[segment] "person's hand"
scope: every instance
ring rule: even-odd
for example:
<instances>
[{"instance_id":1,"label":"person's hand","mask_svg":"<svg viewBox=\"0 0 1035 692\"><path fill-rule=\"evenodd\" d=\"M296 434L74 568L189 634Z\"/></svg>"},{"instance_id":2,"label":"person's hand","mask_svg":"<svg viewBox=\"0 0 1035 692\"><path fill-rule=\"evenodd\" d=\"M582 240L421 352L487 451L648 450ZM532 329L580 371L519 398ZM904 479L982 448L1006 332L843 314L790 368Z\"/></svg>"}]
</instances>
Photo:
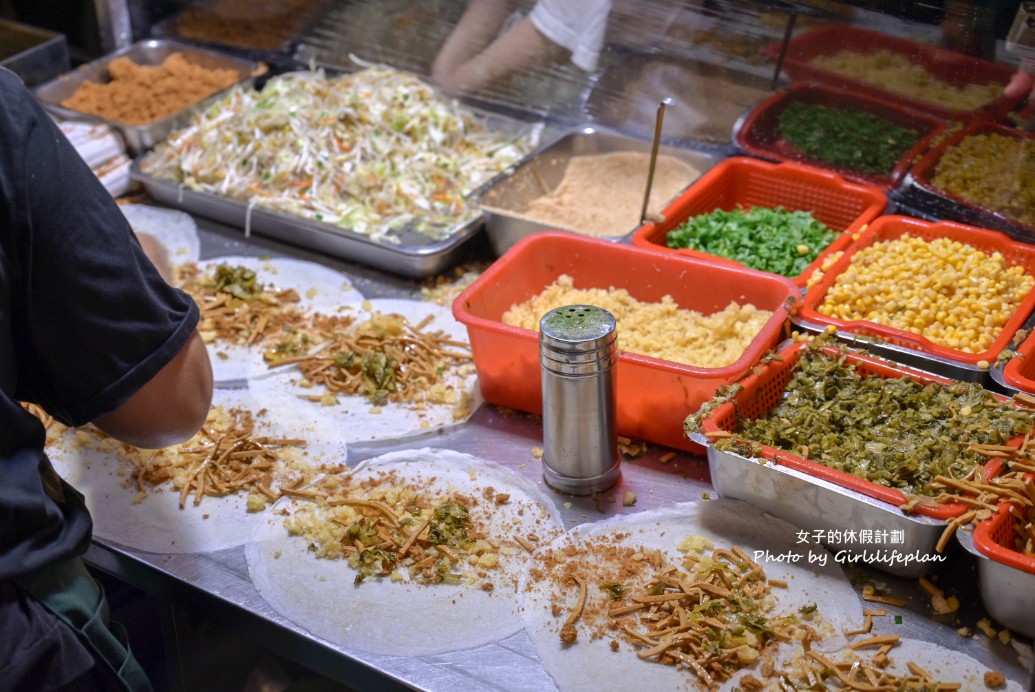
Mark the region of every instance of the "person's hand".
<instances>
[{"instance_id":1,"label":"person's hand","mask_svg":"<svg viewBox=\"0 0 1035 692\"><path fill-rule=\"evenodd\" d=\"M1021 97L1027 93L1027 100L1029 104L1035 106L1035 78L1023 69L1015 73L1008 84L1004 89L1004 93L1007 97L1014 98Z\"/></svg>"}]
</instances>

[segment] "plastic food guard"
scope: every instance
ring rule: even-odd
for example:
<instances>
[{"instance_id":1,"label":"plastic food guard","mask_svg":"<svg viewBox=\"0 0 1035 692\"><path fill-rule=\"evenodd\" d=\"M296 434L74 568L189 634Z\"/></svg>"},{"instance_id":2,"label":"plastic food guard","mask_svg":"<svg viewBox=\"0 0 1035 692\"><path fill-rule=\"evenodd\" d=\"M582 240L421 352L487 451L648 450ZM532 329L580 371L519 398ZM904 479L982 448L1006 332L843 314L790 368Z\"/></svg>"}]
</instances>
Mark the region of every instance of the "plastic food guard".
<instances>
[{"instance_id":1,"label":"plastic food guard","mask_svg":"<svg viewBox=\"0 0 1035 692\"><path fill-rule=\"evenodd\" d=\"M882 50L907 57L911 63L921 66L934 78L958 88L973 84L997 83L1005 87L1015 70L1011 67L950 50L844 24L830 24L801 33L788 42L783 68L792 79L845 88L894 100L904 106L945 119L965 120L975 118L1001 116L1022 100L1023 96L1012 98L1002 96L975 110L956 109L901 93L811 64L816 57L832 55L844 50L867 54L871 54ZM777 43L767 47L768 56L775 59L782 46Z\"/></svg>"}]
</instances>

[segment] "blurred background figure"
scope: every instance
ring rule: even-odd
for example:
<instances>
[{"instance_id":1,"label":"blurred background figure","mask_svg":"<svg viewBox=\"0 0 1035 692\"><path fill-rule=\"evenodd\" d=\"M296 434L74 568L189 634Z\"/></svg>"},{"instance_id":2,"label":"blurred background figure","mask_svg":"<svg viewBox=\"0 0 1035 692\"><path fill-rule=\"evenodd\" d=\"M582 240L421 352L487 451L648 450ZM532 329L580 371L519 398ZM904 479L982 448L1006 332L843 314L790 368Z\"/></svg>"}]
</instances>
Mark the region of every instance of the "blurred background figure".
<instances>
[{"instance_id":1,"label":"blurred background figure","mask_svg":"<svg viewBox=\"0 0 1035 692\"><path fill-rule=\"evenodd\" d=\"M1031 7L1031 3L1021 3L1006 38L1006 50L1018 56L1021 69L1015 74L1005 90L1007 96L1015 97L1027 93L1029 104L1035 106L1035 8Z\"/></svg>"},{"instance_id":2,"label":"blurred background figure","mask_svg":"<svg viewBox=\"0 0 1035 692\"><path fill-rule=\"evenodd\" d=\"M448 94L454 96L478 91L484 86L515 72L526 70L540 62L554 62L566 59L584 71L592 71L596 66L604 39L612 0L538 0L527 15L520 14L518 0L471 0L460 20L434 60L431 77Z\"/></svg>"}]
</instances>

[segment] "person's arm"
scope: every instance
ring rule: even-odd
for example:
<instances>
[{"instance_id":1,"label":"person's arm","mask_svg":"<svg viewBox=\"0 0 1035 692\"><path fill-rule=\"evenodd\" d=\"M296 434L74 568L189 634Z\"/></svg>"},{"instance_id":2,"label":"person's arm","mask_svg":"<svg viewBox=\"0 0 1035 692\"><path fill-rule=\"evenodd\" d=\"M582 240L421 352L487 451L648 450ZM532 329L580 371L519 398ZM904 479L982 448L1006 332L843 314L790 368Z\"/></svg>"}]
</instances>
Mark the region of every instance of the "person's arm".
<instances>
[{"instance_id":1,"label":"person's arm","mask_svg":"<svg viewBox=\"0 0 1035 692\"><path fill-rule=\"evenodd\" d=\"M212 376L207 350L197 330L200 312L192 297L163 280L113 199L19 79L0 69L0 85L6 98L0 100L0 129L12 135L0 144L0 162L11 175L0 179L5 208L10 210L11 225L3 256L12 270L11 335L19 376L13 398L36 403L66 425L75 426L91 422L118 440L154 449L187 440L203 425L211 406Z\"/></svg>"},{"instance_id":2,"label":"person's arm","mask_svg":"<svg viewBox=\"0 0 1035 692\"><path fill-rule=\"evenodd\" d=\"M465 63L474 57L491 43L516 5L512 0L471 0L457 24L436 56L431 69L432 80L439 81L453 74Z\"/></svg>"},{"instance_id":3,"label":"person's arm","mask_svg":"<svg viewBox=\"0 0 1035 692\"><path fill-rule=\"evenodd\" d=\"M111 412L94 418L93 424L107 434L129 444L148 449L156 449L180 443L192 437L203 425L209 412L213 389L213 378L207 348L196 330L185 347L151 379L124 403Z\"/></svg>"},{"instance_id":4,"label":"person's arm","mask_svg":"<svg viewBox=\"0 0 1035 692\"><path fill-rule=\"evenodd\" d=\"M529 68L542 60L550 61L559 59L565 51L540 33L529 18L525 17L493 41L473 57L449 72L441 71L432 77L443 91L451 95L476 92L484 86L509 74Z\"/></svg>"},{"instance_id":5,"label":"person's arm","mask_svg":"<svg viewBox=\"0 0 1035 692\"><path fill-rule=\"evenodd\" d=\"M170 263L169 258L164 246L150 235L139 233L135 233L136 237L144 252L166 282L171 283L173 280L173 271Z\"/></svg>"},{"instance_id":6,"label":"person's arm","mask_svg":"<svg viewBox=\"0 0 1035 692\"><path fill-rule=\"evenodd\" d=\"M1022 70L1014 74L1009 83L1003 91L1006 96L1011 98L1020 97L1027 93L1027 100L1030 105L1035 106L1035 78L1030 74Z\"/></svg>"}]
</instances>

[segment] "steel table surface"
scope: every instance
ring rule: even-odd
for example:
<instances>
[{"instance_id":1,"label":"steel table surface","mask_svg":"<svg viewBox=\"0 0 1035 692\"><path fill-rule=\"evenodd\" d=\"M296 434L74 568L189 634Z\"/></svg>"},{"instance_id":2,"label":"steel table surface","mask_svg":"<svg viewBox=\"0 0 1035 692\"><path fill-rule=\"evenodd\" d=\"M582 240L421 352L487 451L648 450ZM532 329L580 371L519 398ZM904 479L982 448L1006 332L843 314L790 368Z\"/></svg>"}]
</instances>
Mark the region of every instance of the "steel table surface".
<instances>
[{"instance_id":1,"label":"steel table surface","mask_svg":"<svg viewBox=\"0 0 1035 692\"><path fill-rule=\"evenodd\" d=\"M551 690L557 687L537 656L533 643L524 631L482 648L418 657L377 655L348 649L313 635L274 611L260 596L249 577L244 546L209 553L160 555L96 540L85 557L89 563L141 589L188 609L202 609L237 627L244 636L327 677L357 689L484 690ZM975 560L952 540L948 559L935 568L930 578L962 602L958 612L945 616L933 616L929 597L916 580L897 577L866 566L845 565L848 576L859 593L865 584L876 584L908 602L903 607L864 604L887 609L889 616L874 619L874 634L893 634L928 641L968 654L1028 689L1030 677L1014 647L982 635L975 625L985 614L979 595ZM669 460L670 450L649 446L645 454L624 458L619 485L597 496L577 497L551 493L567 528L621 514L629 514L716 495L710 483L706 457L679 452ZM349 465L392 451L424 447L447 448L490 459L542 484L541 463L533 457L533 448L542 446L542 428L536 417L484 404L467 423L455 428L404 439L349 445ZM314 261L345 272L367 297L421 298L420 283L333 259L265 238L244 238L242 232L198 218L202 259L226 255L287 256ZM471 259L492 259L483 234L470 250ZM636 493L636 505L627 507L621 501L626 490ZM965 625L977 635L963 638L956 630Z\"/></svg>"}]
</instances>

